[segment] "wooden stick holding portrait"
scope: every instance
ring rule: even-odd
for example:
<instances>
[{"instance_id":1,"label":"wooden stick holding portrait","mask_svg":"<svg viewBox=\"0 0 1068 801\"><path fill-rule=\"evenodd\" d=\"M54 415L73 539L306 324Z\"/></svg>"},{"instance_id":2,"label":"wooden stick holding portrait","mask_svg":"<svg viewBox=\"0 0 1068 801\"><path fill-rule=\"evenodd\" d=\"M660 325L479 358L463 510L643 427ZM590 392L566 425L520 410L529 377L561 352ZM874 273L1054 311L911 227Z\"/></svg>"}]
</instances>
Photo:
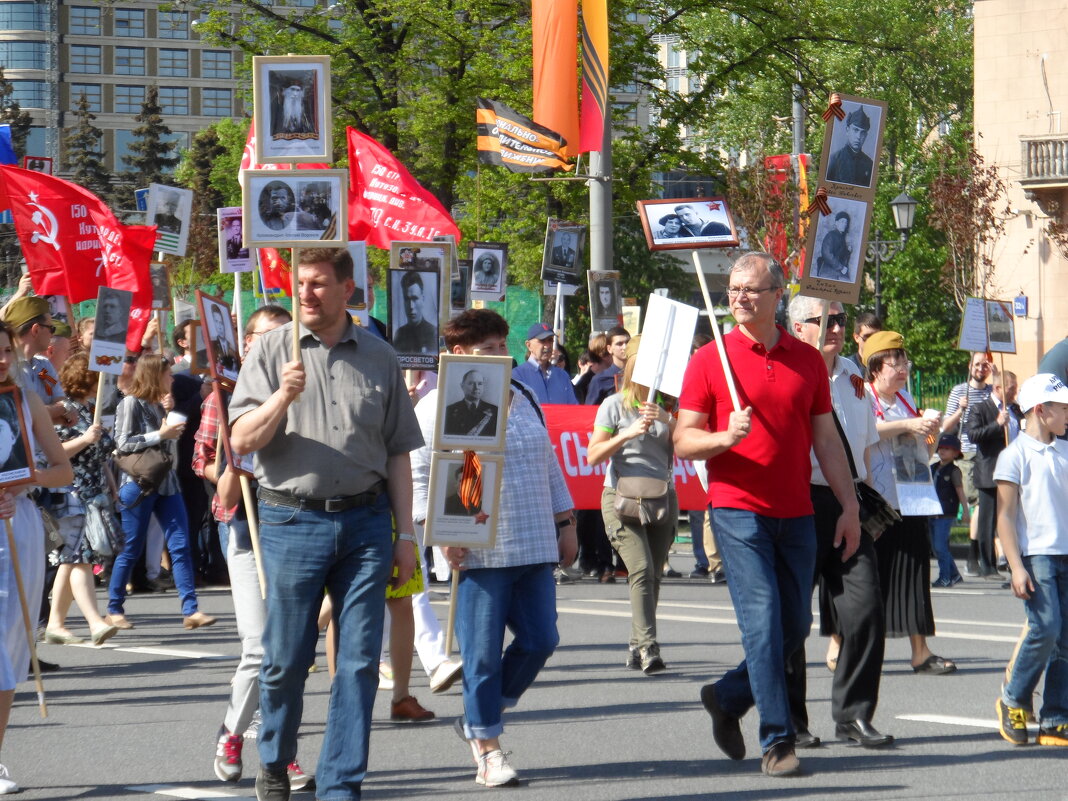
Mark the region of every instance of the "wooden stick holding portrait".
<instances>
[{"instance_id":1,"label":"wooden stick holding portrait","mask_svg":"<svg viewBox=\"0 0 1068 801\"><path fill-rule=\"evenodd\" d=\"M13 526L10 518L6 518L5 523L9 553L16 583L29 650L41 717L47 718L47 708L41 670L35 646L35 628L31 622L24 584L18 558L18 552L14 536Z\"/></svg>"},{"instance_id":2,"label":"wooden stick holding portrait","mask_svg":"<svg viewBox=\"0 0 1068 801\"><path fill-rule=\"evenodd\" d=\"M710 325L713 333L716 347L727 384L734 410L741 411L741 405L734 379L730 366L715 310L713 306L701 264L698 250L693 250L692 255L702 295L709 318Z\"/></svg>"}]
</instances>

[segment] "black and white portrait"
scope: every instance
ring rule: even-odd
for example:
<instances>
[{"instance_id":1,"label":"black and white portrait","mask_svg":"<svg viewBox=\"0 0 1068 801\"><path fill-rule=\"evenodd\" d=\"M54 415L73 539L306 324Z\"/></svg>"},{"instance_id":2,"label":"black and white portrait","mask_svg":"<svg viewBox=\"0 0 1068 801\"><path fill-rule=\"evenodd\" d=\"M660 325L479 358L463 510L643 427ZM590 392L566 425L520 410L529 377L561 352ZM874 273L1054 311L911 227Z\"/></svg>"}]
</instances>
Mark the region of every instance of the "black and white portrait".
<instances>
[{"instance_id":1,"label":"black and white portrait","mask_svg":"<svg viewBox=\"0 0 1068 801\"><path fill-rule=\"evenodd\" d=\"M433 448L438 449L476 449L480 451L503 450L511 372L511 358L472 355L444 354L439 362L438 395L438 429L435 433Z\"/></svg>"},{"instance_id":2,"label":"black and white portrait","mask_svg":"<svg viewBox=\"0 0 1068 801\"><path fill-rule=\"evenodd\" d=\"M160 252L181 256L185 256L189 233L189 222L192 217L192 206L193 194L191 190L151 183L147 198L146 221L157 228L157 241L154 249Z\"/></svg>"},{"instance_id":3,"label":"black and white portrait","mask_svg":"<svg viewBox=\"0 0 1068 801\"><path fill-rule=\"evenodd\" d=\"M477 463L467 462L466 467L464 454L435 452L431 458L427 516L424 534L425 543L431 545L476 548L492 548L495 542L501 478L503 465L501 455L478 453Z\"/></svg>"},{"instance_id":4,"label":"black and white portrait","mask_svg":"<svg viewBox=\"0 0 1068 801\"><path fill-rule=\"evenodd\" d=\"M253 81L256 158L258 164L286 162L332 162L330 104L330 59L326 56L260 56L253 59Z\"/></svg>"},{"instance_id":5,"label":"black and white portrait","mask_svg":"<svg viewBox=\"0 0 1068 801\"><path fill-rule=\"evenodd\" d=\"M183 223L181 218L177 216L179 197L177 191L172 189L164 189L160 191L160 196L155 213L150 222L157 226L157 230L162 233L181 234Z\"/></svg>"},{"instance_id":6,"label":"black and white portrait","mask_svg":"<svg viewBox=\"0 0 1068 801\"><path fill-rule=\"evenodd\" d=\"M573 285L579 284L578 277L583 261L582 256L586 233L586 226L550 219L548 223L544 247L542 275L543 280L550 280Z\"/></svg>"},{"instance_id":7,"label":"black and white portrait","mask_svg":"<svg viewBox=\"0 0 1068 801\"><path fill-rule=\"evenodd\" d=\"M738 245L737 234L725 199L717 197L646 201L638 201L638 209L650 250L691 249L706 247L725 247Z\"/></svg>"},{"instance_id":8,"label":"black and white portrait","mask_svg":"<svg viewBox=\"0 0 1068 801\"><path fill-rule=\"evenodd\" d=\"M201 323L204 331L208 370L212 377L229 382L236 382L240 363L234 326L229 305L217 298L206 295L198 290L197 297L201 312Z\"/></svg>"},{"instance_id":9,"label":"black and white portrait","mask_svg":"<svg viewBox=\"0 0 1068 801\"><path fill-rule=\"evenodd\" d=\"M368 288L369 284L367 264L366 242L350 242L347 248L353 260L353 271L354 289L345 306L351 308L366 310L372 302L369 296Z\"/></svg>"},{"instance_id":10,"label":"black and white portrait","mask_svg":"<svg viewBox=\"0 0 1068 801\"><path fill-rule=\"evenodd\" d=\"M591 328L594 331L605 331L619 324L619 319L622 312L622 303L619 273L615 271L589 272L589 285Z\"/></svg>"},{"instance_id":11,"label":"black and white portrait","mask_svg":"<svg viewBox=\"0 0 1068 801\"><path fill-rule=\"evenodd\" d=\"M100 340L111 343L120 344L124 347L128 328L132 301L132 293L128 291L106 287L100 287L98 294L94 340Z\"/></svg>"},{"instance_id":12,"label":"black and white portrait","mask_svg":"<svg viewBox=\"0 0 1068 801\"><path fill-rule=\"evenodd\" d=\"M45 300L48 302L53 323L60 322L70 324L70 315L68 303L66 297L62 295L44 295Z\"/></svg>"},{"instance_id":13,"label":"black and white portrait","mask_svg":"<svg viewBox=\"0 0 1068 801\"><path fill-rule=\"evenodd\" d=\"M151 308L158 310L169 309L171 305L171 291L167 265L162 262L150 262L149 271L152 288L152 301Z\"/></svg>"},{"instance_id":14,"label":"black and white portrait","mask_svg":"<svg viewBox=\"0 0 1068 801\"><path fill-rule=\"evenodd\" d=\"M347 237L346 205L347 171L341 170L290 171L266 170L246 170L243 174L243 233L245 247L300 247L317 240L322 246L343 246Z\"/></svg>"},{"instance_id":15,"label":"black and white portrait","mask_svg":"<svg viewBox=\"0 0 1068 801\"><path fill-rule=\"evenodd\" d=\"M459 278L451 280L450 303L450 314L454 315L465 310L468 306L470 286L471 260L461 259L458 264Z\"/></svg>"},{"instance_id":16,"label":"black and white portrait","mask_svg":"<svg viewBox=\"0 0 1068 801\"><path fill-rule=\"evenodd\" d=\"M932 480L929 465L930 456L923 438L909 433L897 435L893 442L892 446L894 457L894 470L897 483L922 484L930 484Z\"/></svg>"},{"instance_id":17,"label":"black and white portrait","mask_svg":"<svg viewBox=\"0 0 1068 801\"><path fill-rule=\"evenodd\" d=\"M25 421L16 388L12 386L0 389L0 488L27 482L32 478L30 455L27 441L24 434Z\"/></svg>"},{"instance_id":18,"label":"black and white portrait","mask_svg":"<svg viewBox=\"0 0 1068 801\"><path fill-rule=\"evenodd\" d=\"M1001 353L1016 353L1013 311L1011 301L985 300L985 308L989 351Z\"/></svg>"},{"instance_id":19,"label":"black and white portrait","mask_svg":"<svg viewBox=\"0 0 1068 801\"><path fill-rule=\"evenodd\" d=\"M390 270L390 326L393 347L399 355L419 355L436 357L439 351L438 340L439 274L433 271L411 270Z\"/></svg>"},{"instance_id":20,"label":"black and white portrait","mask_svg":"<svg viewBox=\"0 0 1068 801\"><path fill-rule=\"evenodd\" d=\"M234 273L251 271L253 267L249 248L244 246L243 237L243 231L240 207L218 208L219 253L220 269L221 273Z\"/></svg>"},{"instance_id":21,"label":"black and white portrait","mask_svg":"<svg viewBox=\"0 0 1068 801\"><path fill-rule=\"evenodd\" d=\"M841 104L845 116L842 120L835 119L831 130L829 156L825 176L827 181L871 189L873 185L874 168L883 117L883 109L878 105L845 101Z\"/></svg>"},{"instance_id":22,"label":"black and white portrait","mask_svg":"<svg viewBox=\"0 0 1068 801\"><path fill-rule=\"evenodd\" d=\"M469 249L472 267L470 275L472 297L479 298L479 293L484 293L480 299L498 300L504 292L505 276L507 265L507 243L487 242L470 242Z\"/></svg>"},{"instance_id":23,"label":"black and white portrait","mask_svg":"<svg viewBox=\"0 0 1068 801\"><path fill-rule=\"evenodd\" d=\"M867 203L836 197L828 197L831 215L819 214L816 224L815 245L812 262L812 277L852 284L856 282L863 255L861 251L862 235L866 229L868 209Z\"/></svg>"}]
</instances>

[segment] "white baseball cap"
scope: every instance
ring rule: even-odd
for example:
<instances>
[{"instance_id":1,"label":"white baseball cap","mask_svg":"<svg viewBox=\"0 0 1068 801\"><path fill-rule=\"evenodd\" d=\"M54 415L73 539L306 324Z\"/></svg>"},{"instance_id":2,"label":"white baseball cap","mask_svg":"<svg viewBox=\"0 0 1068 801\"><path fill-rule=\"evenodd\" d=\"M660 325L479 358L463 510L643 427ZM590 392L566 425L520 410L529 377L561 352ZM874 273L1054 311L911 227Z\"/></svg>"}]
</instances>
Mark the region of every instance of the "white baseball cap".
<instances>
[{"instance_id":1,"label":"white baseball cap","mask_svg":"<svg viewBox=\"0 0 1068 801\"><path fill-rule=\"evenodd\" d=\"M1068 387L1055 375L1051 373L1039 373L1024 381L1019 390L1017 400L1021 410L1025 413L1037 405L1053 402L1068 403Z\"/></svg>"}]
</instances>

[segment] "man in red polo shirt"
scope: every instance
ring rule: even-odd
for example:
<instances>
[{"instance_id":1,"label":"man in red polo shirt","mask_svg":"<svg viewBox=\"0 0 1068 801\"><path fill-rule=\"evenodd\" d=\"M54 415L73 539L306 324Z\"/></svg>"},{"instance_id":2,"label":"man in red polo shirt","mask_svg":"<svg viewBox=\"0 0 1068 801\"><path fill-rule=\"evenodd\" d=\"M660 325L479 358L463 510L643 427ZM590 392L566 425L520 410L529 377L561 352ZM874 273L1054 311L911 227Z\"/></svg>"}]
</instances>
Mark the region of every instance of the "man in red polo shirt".
<instances>
[{"instance_id":1,"label":"man in red polo shirt","mask_svg":"<svg viewBox=\"0 0 1068 801\"><path fill-rule=\"evenodd\" d=\"M759 710L763 773L772 776L789 776L799 773L786 686L785 659L803 643L812 623L810 596L816 546L810 490L810 447L843 510L836 529L835 547L844 542L842 560L851 557L859 542L858 506L843 446L833 422L826 369L819 353L775 324L775 311L785 289L782 267L766 253L748 253L732 265L727 290L731 312L739 325L723 338L743 409L735 412L716 348L708 344L693 356L685 374L674 441L679 458L708 460L710 510L741 634L746 659L716 682L703 686L700 699L712 718L714 740L727 756L738 761L746 755L739 720L754 704Z\"/></svg>"}]
</instances>

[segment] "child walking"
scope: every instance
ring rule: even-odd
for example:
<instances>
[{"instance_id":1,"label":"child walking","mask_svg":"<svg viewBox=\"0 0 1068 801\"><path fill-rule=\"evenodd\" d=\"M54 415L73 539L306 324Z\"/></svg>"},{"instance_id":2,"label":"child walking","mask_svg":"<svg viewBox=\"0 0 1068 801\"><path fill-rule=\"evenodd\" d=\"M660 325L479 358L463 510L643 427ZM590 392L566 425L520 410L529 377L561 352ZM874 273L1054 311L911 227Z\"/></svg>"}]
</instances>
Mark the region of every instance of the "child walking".
<instances>
[{"instance_id":1,"label":"child walking","mask_svg":"<svg viewBox=\"0 0 1068 801\"><path fill-rule=\"evenodd\" d=\"M946 433L941 435L937 444L938 464L933 467L933 483L943 511L942 517L931 517L930 524L932 547L939 565L939 577L932 583L932 587L948 588L963 581L951 554L949 545L950 531L959 511L963 507L962 522L967 526L970 522L970 511L963 488L961 471L954 462L962 456L960 440L955 434Z\"/></svg>"},{"instance_id":2,"label":"child walking","mask_svg":"<svg viewBox=\"0 0 1068 801\"><path fill-rule=\"evenodd\" d=\"M1002 737L1015 745L1028 744L1027 717L1031 709L1031 698L1044 669L1045 675L1038 744L1068 746L1068 442L1057 438L1065 433L1068 422L1068 388L1054 374L1044 373L1029 378L1020 389L1019 404L1025 415L1025 430L1000 454L994 474L998 495L998 535L1011 571L1012 592L1024 601L1028 628L996 705Z\"/></svg>"}]
</instances>

